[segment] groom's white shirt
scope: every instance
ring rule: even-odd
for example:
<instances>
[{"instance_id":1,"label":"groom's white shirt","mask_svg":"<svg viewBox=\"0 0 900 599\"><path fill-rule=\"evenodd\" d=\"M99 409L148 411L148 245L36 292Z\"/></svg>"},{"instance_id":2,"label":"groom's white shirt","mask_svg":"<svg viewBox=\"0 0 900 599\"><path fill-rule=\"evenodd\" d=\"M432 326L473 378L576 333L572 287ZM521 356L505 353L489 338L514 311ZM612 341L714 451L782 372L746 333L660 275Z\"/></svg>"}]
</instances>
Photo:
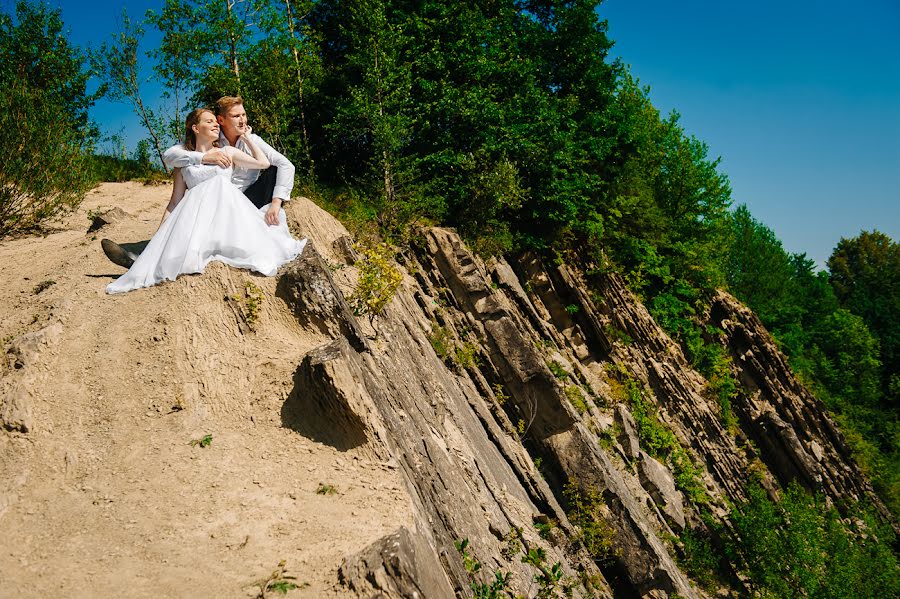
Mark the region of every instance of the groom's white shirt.
<instances>
[{"instance_id":1,"label":"groom's white shirt","mask_svg":"<svg viewBox=\"0 0 900 599\"><path fill-rule=\"evenodd\" d=\"M264 154L272 165L277 167L276 180L273 194L273 198L280 198L285 201L290 199L294 181L295 167L288 159L265 142L257 135L251 133L252 140ZM163 154L163 162L171 168L181 168L192 165L202 164L203 152L186 150L182 145L178 144L167 149ZM244 191L258 179L260 170L234 166L231 182ZM252 155L243 140L239 139L235 147L249 155ZM226 137L220 134L218 146L223 147L230 145Z\"/></svg>"}]
</instances>

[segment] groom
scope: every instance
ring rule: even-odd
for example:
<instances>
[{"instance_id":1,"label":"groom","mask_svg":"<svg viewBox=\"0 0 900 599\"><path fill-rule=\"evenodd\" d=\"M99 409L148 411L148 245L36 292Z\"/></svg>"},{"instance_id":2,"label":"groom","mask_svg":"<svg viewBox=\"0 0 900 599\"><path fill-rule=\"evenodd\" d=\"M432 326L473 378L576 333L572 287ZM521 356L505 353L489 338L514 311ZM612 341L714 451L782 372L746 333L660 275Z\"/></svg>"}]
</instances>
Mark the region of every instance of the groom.
<instances>
[{"instance_id":1,"label":"groom","mask_svg":"<svg viewBox=\"0 0 900 599\"><path fill-rule=\"evenodd\" d=\"M267 157L272 166L263 171L238 167L234 168L231 180L259 209L267 206L265 220L268 225L277 225L282 203L289 200L293 185L295 168L291 162L256 135L251 133L253 141ZM241 96L227 96L219 99L216 104L217 120L220 126L219 148L230 145L250 154L241 137L249 128ZM214 149L205 153L187 150L178 143L164 152L163 159L167 167L178 168L200 164L216 164L224 168L232 166L232 160L221 149ZM116 264L129 269L137 255L108 239L103 239L100 243L106 256ZM184 191L182 185L180 193L174 192L169 207L173 208L182 198Z\"/></svg>"}]
</instances>

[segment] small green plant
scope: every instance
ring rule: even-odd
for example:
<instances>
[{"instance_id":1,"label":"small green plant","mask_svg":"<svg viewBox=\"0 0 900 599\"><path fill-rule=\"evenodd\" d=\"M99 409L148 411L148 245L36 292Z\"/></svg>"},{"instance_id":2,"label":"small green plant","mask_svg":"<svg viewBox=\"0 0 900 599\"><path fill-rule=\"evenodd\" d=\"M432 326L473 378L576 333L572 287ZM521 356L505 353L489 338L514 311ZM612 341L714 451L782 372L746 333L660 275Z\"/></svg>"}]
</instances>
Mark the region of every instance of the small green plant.
<instances>
[{"instance_id":1,"label":"small green plant","mask_svg":"<svg viewBox=\"0 0 900 599\"><path fill-rule=\"evenodd\" d=\"M578 539L595 559L602 560L607 559L613 555L613 544L615 532L603 515L603 502L602 495L597 489L590 487L583 491L576 481L570 480L565 486L563 492L570 506L568 513L570 520L580 528Z\"/></svg>"},{"instance_id":2,"label":"small green plant","mask_svg":"<svg viewBox=\"0 0 900 599\"><path fill-rule=\"evenodd\" d=\"M262 303L265 299L265 292L257 285L251 281L247 281L244 286L243 293L236 294L230 297L239 307L243 320L251 330L254 330L259 318Z\"/></svg>"},{"instance_id":3,"label":"small green plant","mask_svg":"<svg viewBox=\"0 0 900 599\"><path fill-rule=\"evenodd\" d=\"M87 210L86 215L89 222L93 223L94 220L109 209L103 206L99 206L99 207L92 209Z\"/></svg>"},{"instance_id":4,"label":"small green plant","mask_svg":"<svg viewBox=\"0 0 900 599\"><path fill-rule=\"evenodd\" d=\"M536 347L540 349L548 351L557 350L558 348L556 344L553 340L549 339L540 339L535 342Z\"/></svg>"},{"instance_id":5,"label":"small green plant","mask_svg":"<svg viewBox=\"0 0 900 599\"><path fill-rule=\"evenodd\" d=\"M562 365L558 361L554 360L548 360L547 365L550 370L555 377L561 380L568 378L568 373Z\"/></svg>"},{"instance_id":6,"label":"small green plant","mask_svg":"<svg viewBox=\"0 0 900 599\"><path fill-rule=\"evenodd\" d=\"M38 295L56 283L54 280L44 280L36 285L33 289L34 295Z\"/></svg>"},{"instance_id":7,"label":"small green plant","mask_svg":"<svg viewBox=\"0 0 900 599\"><path fill-rule=\"evenodd\" d=\"M501 554L505 559L510 560L517 554L518 554L522 547L521 538L522 536L520 528L512 527L508 533L504 537L504 545L501 549Z\"/></svg>"},{"instance_id":8,"label":"small green plant","mask_svg":"<svg viewBox=\"0 0 900 599\"><path fill-rule=\"evenodd\" d=\"M570 385L566 387L565 392L566 396L571 404L580 415L584 415L588 411L588 407L580 388L576 385Z\"/></svg>"},{"instance_id":9,"label":"small green plant","mask_svg":"<svg viewBox=\"0 0 900 599\"><path fill-rule=\"evenodd\" d=\"M459 540L455 542L455 547L460 554L463 560L464 569L471 574L477 573L481 568L481 564L468 553L469 540L466 537L465 539Z\"/></svg>"},{"instance_id":10,"label":"small green plant","mask_svg":"<svg viewBox=\"0 0 900 599\"><path fill-rule=\"evenodd\" d=\"M578 305L574 304L570 304L565 306L565 310L568 314L573 315L579 312L580 311L580 307Z\"/></svg>"},{"instance_id":11,"label":"small green plant","mask_svg":"<svg viewBox=\"0 0 900 599\"><path fill-rule=\"evenodd\" d=\"M481 363L478 353L478 349L476 345L467 341L455 349L454 353L455 363L462 368L473 368L479 366Z\"/></svg>"},{"instance_id":12,"label":"small green plant","mask_svg":"<svg viewBox=\"0 0 900 599\"><path fill-rule=\"evenodd\" d=\"M526 429L526 423L524 419L519 419L516 426L516 431L520 437L524 436Z\"/></svg>"},{"instance_id":13,"label":"small green plant","mask_svg":"<svg viewBox=\"0 0 900 599\"><path fill-rule=\"evenodd\" d=\"M189 442L189 444L192 448L198 446L202 448L205 448L211 445L213 438L212 434L207 434L202 437L198 439L194 439Z\"/></svg>"},{"instance_id":14,"label":"small green plant","mask_svg":"<svg viewBox=\"0 0 900 599\"><path fill-rule=\"evenodd\" d=\"M476 575L481 571L482 565L468 551L469 542L467 538L455 542L455 546L462 558L464 567L470 578L470 588L475 599L497 599L512 598L513 596L509 588L511 574L497 570L490 584L478 582Z\"/></svg>"},{"instance_id":15,"label":"small green plant","mask_svg":"<svg viewBox=\"0 0 900 599\"><path fill-rule=\"evenodd\" d=\"M439 358L446 363L452 355L453 347L453 338L447 328L440 326L435 322L432 322L432 327L431 331L428 335L428 339Z\"/></svg>"},{"instance_id":16,"label":"small green plant","mask_svg":"<svg viewBox=\"0 0 900 599\"><path fill-rule=\"evenodd\" d=\"M320 483L316 489L316 493L320 495L332 495L337 494L337 489L333 485L329 484Z\"/></svg>"},{"instance_id":17,"label":"small green plant","mask_svg":"<svg viewBox=\"0 0 900 599\"><path fill-rule=\"evenodd\" d=\"M522 554L521 562L534 566L539 572L534 576L534 580L539 586L536 597L540 599L549 598L556 596L556 591L562 577L562 567L560 562L557 562L551 566L546 566L546 554L543 548L539 547L532 547Z\"/></svg>"},{"instance_id":18,"label":"small green plant","mask_svg":"<svg viewBox=\"0 0 900 599\"><path fill-rule=\"evenodd\" d=\"M624 331L616 327L612 323L608 323L603 326L603 331L606 337L611 341L620 343L627 346L633 344L633 339Z\"/></svg>"},{"instance_id":19,"label":"small green plant","mask_svg":"<svg viewBox=\"0 0 900 599\"><path fill-rule=\"evenodd\" d=\"M270 590L280 594L286 594L292 590L306 587L310 584L305 583L296 584L297 577L287 574L286 560L281 560L275 570L266 578L254 584L260 589L255 599L266 599Z\"/></svg>"},{"instance_id":20,"label":"small green plant","mask_svg":"<svg viewBox=\"0 0 900 599\"><path fill-rule=\"evenodd\" d=\"M611 449L614 445L619 432L615 423L612 425L598 431L598 441L601 447L607 450Z\"/></svg>"},{"instance_id":21,"label":"small green plant","mask_svg":"<svg viewBox=\"0 0 900 599\"><path fill-rule=\"evenodd\" d=\"M373 327L375 318L381 315L388 304L396 293L403 279L402 274L392 263L392 252L390 246L383 244L372 244L357 244L356 248L360 255L360 259L357 263L359 268L359 274L356 288L350 297L348 298L357 315L367 315Z\"/></svg>"},{"instance_id":22,"label":"small green plant","mask_svg":"<svg viewBox=\"0 0 900 599\"><path fill-rule=\"evenodd\" d=\"M546 540L551 538L553 530L558 526L556 521L545 516L542 515L534 517L533 521L533 525L541 538Z\"/></svg>"},{"instance_id":23,"label":"small green plant","mask_svg":"<svg viewBox=\"0 0 900 599\"><path fill-rule=\"evenodd\" d=\"M502 406L509 399L509 395L506 394L504 389L502 385L497 383L492 386L494 394L496 400L498 404Z\"/></svg>"}]
</instances>

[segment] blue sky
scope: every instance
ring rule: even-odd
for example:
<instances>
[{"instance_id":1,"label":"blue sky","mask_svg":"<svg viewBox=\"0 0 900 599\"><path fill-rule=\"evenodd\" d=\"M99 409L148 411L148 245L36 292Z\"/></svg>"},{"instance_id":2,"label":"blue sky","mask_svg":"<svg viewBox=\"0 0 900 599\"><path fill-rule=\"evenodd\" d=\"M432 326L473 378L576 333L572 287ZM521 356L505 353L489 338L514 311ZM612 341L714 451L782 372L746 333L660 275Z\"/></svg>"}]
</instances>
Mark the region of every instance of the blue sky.
<instances>
[{"instance_id":1,"label":"blue sky","mask_svg":"<svg viewBox=\"0 0 900 599\"><path fill-rule=\"evenodd\" d=\"M721 167L730 177L735 203L746 203L754 215L774 230L789 252L805 252L822 266L839 239L877 228L900 242L900 0L862 0L851 2L797 0L740 2L705 0L606 0L599 9L616 44L613 50L651 90L651 99L664 112L679 110L685 130L708 143L711 155L723 157ZM49 0L47 4L60 7L75 45L98 45L115 30L123 5L134 18L162 5L162 0L93 1ZM100 102L92 114L108 134L122 130L133 146L143 133L127 105ZM159 88L150 84L145 92L150 99L159 95ZM0 0L6 12L14 6L13 0Z\"/></svg>"},{"instance_id":2,"label":"blue sky","mask_svg":"<svg viewBox=\"0 0 900 599\"><path fill-rule=\"evenodd\" d=\"M598 10L609 22L609 34L616 44L613 50L651 90L651 99L664 113L677 108L687 131L708 143L711 155L723 157L721 167L730 177L735 203L746 203L754 215L774 230L789 252L805 252L822 266L839 239L876 228L900 242L900 2L896 0L861 0L853 2L783 0L744 2L715 1L607 0Z\"/></svg>"}]
</instances>

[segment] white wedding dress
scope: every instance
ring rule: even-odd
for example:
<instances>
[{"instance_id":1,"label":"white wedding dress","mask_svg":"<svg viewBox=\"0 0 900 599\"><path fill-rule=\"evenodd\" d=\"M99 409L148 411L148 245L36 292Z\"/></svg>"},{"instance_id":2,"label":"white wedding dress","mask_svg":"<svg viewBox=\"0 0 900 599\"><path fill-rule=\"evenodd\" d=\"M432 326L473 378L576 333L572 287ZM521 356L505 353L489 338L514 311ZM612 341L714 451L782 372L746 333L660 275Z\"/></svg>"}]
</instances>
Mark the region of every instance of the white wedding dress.
<instances>
[{"instance_id":1,"label":"white wedding dress","mask_svg":"<svg viewBox=\"0 0 900 599\"><path fill-rule=\"evenodd\" d=\"M273 276L279 267L299 255L306 244L306 239L298 240L292 237L288 229L284 210L280 210L278 226L270 226L265 223L264 216L268 206L257 209L231 181L232 168L224 169L214 165L186 166L182 171L187 188L185 195L161 226L127 272L107 286L107 294L120 293L174 279L180 274L201 273L209 262L217 260L235 267L249 269L267 276Z\"/></svg>"}]
</instances>

